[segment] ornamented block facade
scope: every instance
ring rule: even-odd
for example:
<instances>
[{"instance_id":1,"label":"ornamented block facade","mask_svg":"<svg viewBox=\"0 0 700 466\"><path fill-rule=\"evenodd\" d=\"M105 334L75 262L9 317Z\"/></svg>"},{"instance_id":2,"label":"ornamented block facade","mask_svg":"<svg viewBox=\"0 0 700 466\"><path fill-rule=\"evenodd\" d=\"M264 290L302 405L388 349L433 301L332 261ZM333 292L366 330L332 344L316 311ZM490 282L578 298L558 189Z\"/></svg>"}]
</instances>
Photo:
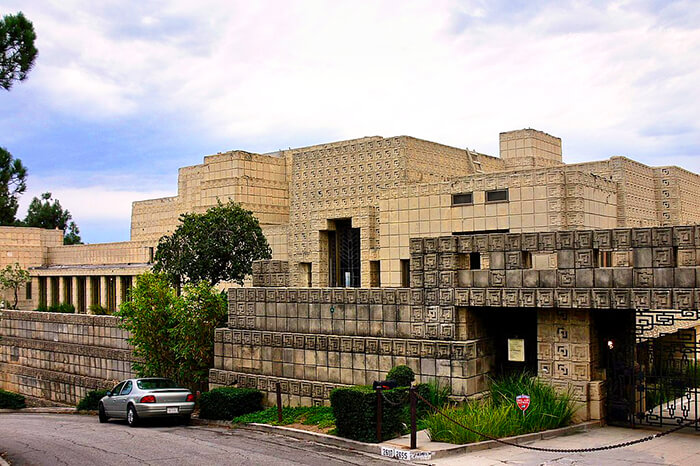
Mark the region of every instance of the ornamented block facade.
<instances>
[{"instance_id":1,"label":"ornamented block facade","mask_svg":"<svg viewBox=\"0 0 700 466\"><path fill-rule=\"evenodd\" d=\"M82 246L45 245L46 241L37 237L18 243L19 228L0 230L0 248L15 248L20 265L33 268L34 285L22 303L23 308L71 301L82 312L94 305L115 309L131 282L131 278L149 267L159 237L173 231L182 212L202 212L220 201L234 200L255 213L272 248L274 259L288 262L290 286L335 287L409 287L410 238L468 233L552 231L570 229L618 228L692 224L700 220L700 177L677 167L650 167L624 157L578 164L563 164L561 139L531 128L501 133L499 158L406 136L386 138L376 136L262 154L234 151L204 157L204 163L180 169L177 196L133 203L130 242ZM27 253L43 249L41 260L30 259Z\"/></svg>"}]
</instances>

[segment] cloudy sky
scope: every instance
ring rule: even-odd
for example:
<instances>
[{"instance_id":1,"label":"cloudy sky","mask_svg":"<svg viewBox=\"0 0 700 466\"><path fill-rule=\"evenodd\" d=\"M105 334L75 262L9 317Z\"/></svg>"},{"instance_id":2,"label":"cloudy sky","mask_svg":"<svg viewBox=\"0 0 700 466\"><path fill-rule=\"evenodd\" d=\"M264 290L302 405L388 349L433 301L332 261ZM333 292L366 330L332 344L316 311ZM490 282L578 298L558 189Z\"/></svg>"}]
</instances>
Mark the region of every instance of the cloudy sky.
<instances>
[{"instance_id":1,"label":"cloudy sky","mask_svg":"<svg viewBox=\"0 0 700 466\"><path fill-rule=\"evenodd\" d=\"M34 195L49 190L72 212L86 242L128 240L131 201L176 194L177 167L201 163L203 155L234 149L262 152L369 135L393 136L405 134L498 155L498 132L532 126L562 138L565 161L571 162L625 155L653 165L676 164L700 173L700 3L691 1L405 1L267 1L197 0L154 1L2 0L0 14L23 12L35 25L39 55L29 79L7 92L0 90L0 145L22 160L29 170L28 190L23 199L23 210Z\"/></svg>"}]
</instances>

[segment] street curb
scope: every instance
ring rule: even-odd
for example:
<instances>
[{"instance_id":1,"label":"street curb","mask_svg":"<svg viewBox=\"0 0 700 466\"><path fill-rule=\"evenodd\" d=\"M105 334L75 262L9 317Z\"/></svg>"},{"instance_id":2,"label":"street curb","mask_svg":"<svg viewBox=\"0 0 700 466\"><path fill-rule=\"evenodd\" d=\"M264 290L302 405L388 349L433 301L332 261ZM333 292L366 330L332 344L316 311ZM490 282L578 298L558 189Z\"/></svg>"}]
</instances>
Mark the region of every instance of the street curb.
<instances>
[{"instance_id":1,"label":"street curb","mask_svg":"<svg viewBox=\"0 0 700 466\"><path fill-rule=\"evenodd\" d=\"M0 415L5 413L10 414L96 414L96 411L78 411L73 407L36 407L34 408L25 408L16 410L8 409L0 409Z\"/></svg>"},{"instance_id":2,"label":"street curb","mask_svg":"<svg viewBox=\"0 0 700 466\"><path fill-rule=\"evenodd\" d=\"M325 434L317 433L288 427L254 423L238 425L233 425L229 422L223 421L210 421L198 419L192 419L192 425L232 428L238 428L267 433L282 435L302 440L378 455L382 455L382 449L389 449L409 451L400 447L371 443L366 443ZM587 431L604 425L602 421L589 421L569 426L540 432L505 438L501 439L510 443L523 444L539 440L544 440ZM444 458L457 455L499 447L504 445L494 440L489 440L471 444L460 445L440 450L430 451L431 459ZM410 451L415 452L427 452L419 449Z\"/></svg>"}]
</instances>

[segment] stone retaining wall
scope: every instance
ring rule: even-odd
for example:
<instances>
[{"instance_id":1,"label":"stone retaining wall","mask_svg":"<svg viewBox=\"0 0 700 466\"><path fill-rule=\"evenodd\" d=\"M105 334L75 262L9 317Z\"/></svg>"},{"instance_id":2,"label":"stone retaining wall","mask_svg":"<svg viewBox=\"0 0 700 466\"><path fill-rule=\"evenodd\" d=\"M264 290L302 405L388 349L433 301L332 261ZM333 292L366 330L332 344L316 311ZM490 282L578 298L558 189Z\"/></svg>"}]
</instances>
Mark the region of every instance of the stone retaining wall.
<instances>
[{"instance_id":1,"label":"stone retaining wall","mask_svg":"<svg viewBox=\"0 0 700 466\"><path fill-rule=\"evenodd\" d=\"M112 387L116 381L133 376L132 364L135 360L127 340L129 333L118 327L118 319L114 317L22 311L3 311L0 322L0 388L56 403L75 405L90 390Z\"/></svg>"}]
</instances>

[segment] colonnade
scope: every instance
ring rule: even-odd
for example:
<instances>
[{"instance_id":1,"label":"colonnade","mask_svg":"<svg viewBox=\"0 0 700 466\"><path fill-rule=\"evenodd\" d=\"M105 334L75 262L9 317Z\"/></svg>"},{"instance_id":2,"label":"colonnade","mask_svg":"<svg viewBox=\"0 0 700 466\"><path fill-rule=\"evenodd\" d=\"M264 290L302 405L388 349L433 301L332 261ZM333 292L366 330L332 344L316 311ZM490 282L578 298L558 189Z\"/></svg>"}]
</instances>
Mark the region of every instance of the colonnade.
<instances>
[{"instance_id":1,"label":"colonnade","mask_svg":"<svg viewBox=\"0 0 700 466\"><path fill-rule=\"evenodd\" d=\"M64 276L32 276L32 289L34 290L32 298L34 308L49 308L60 305L72 305L76 313L101 313L105 310L111 313L117 310L123 301L127 299L127 293L135 281L135 276L129 275L96 275L74 276L68 275Z\"/></svg>"}]
</instances>

